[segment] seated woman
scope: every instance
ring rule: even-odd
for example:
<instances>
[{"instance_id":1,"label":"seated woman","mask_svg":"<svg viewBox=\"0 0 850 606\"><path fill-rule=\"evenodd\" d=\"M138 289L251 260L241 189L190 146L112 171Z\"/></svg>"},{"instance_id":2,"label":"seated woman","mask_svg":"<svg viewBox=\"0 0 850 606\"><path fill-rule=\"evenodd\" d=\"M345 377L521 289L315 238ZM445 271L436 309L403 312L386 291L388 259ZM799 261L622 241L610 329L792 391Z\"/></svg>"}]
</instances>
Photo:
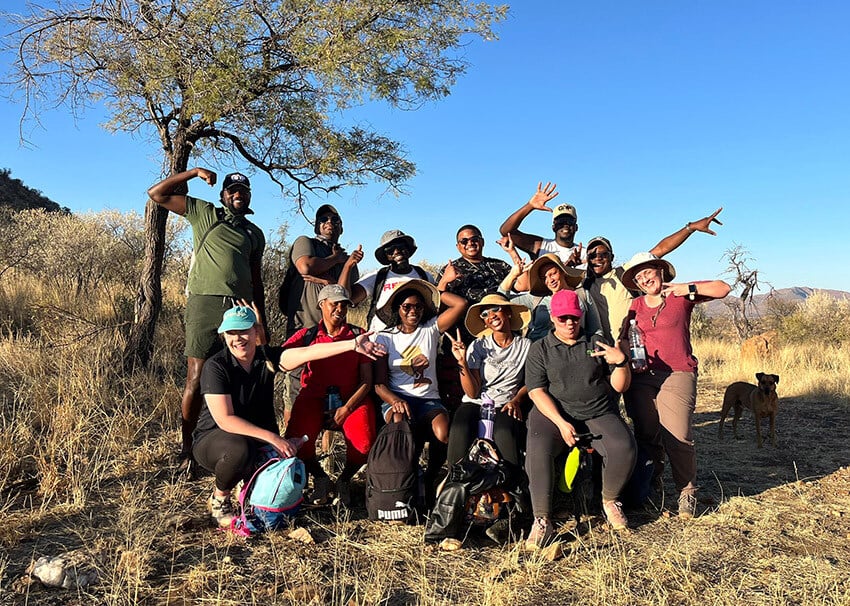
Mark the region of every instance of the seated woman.
<instances>
[{"instance_id":1,"label":"seated woman","mask_svg":"<svg viewBox=\"0 0 850 606\"><path fill-rule=\"evenodd\" d=\"M461 318L468 302L461 297L448 292L441 293L432 284L414 278L398 286L377 313L388 328L375 336L375 342L387 350L387 357L378 359L375 365L375 392L382 401L382 414L387 422L400 420L406 415L410 421L419 444L430 442L428 468L425 475L427 495L432 495L437 474L445 459L449 428L449 415L441 401L436 378L436 361L441 335ZM447 307L438 315L440 302Z\"/></svg>"},{"instance_id":2,"label":"seated woman","mask_svg":"<svg viewBox=\"0 0 850 606\"><path fill-rule=\"evenodd\" d=\"M193 457L203 467L215 474L215 487L208 503L212 518L219 526L228 527L235 515L230 493L239 481L249 476L257 462L257 454L260 447L268 443L283 457L294 457L301 443L300 437L289 441L281 437L277 425L273 402L274 374L278 369L288 371L308 362L352 351L374 358L385 354L383 347L370 341L368 333L351 340L283 350L279 347L259 347L257 341L265 332L257 327L257 313L249 307L240 305L225 312L219 331L227 347L207 360L201 375L201 392L204 397L204 404L193 437Z\"/></svg>"},{"instance_id":3,"label":"seated woman","mask_svg":"<svg viewBox=\"0 0 850 606\"><path fill-rule=\"evenodd\" d=\"M523 413L520 406L528 394L524 384L524 365L531 342L519 334L528 324L531 315L527 307L511 303L503 294L488 294L478 303L470 307L466 315L465 324L468 331L477 337L467 349L462 342L459 330L456 339L452 339L452 352L460 367L461 382L464 390L463 404L455 412L449 432L448 459L451 464L464 457L477 435L482 395L485 394L494 401L497 412L494 424L493 438L503 458L515 464L519 464L518 439L522 439L524 430Z\"/></svg>"},{"instance_id":4,"label":"seated woman","mask_svg":"<svg viewBox=\"0 0 850 606\"><path fill-rule=\"evenodd\" d=\"M529 437L525 468L528 475L534 522L526 544L530 548L541 547L553 539L554 529L550 518L554 481L554 459L576 444L576 435L590 432L598 437L590 443L602 458L602 497L604 513L610 525L618 530L627 528L628 523L618 499L632 472L636 456L636 446L631 432L618 413L618 394L628 388L630 379L627 356L619 349L606 343L598 335L589 339L580 329L582 312L575 291L561 290L552 297L550 312L554 330L531 346L526 362L525 379L534 406L528 417Z\"/></svg>"}]
</instances>

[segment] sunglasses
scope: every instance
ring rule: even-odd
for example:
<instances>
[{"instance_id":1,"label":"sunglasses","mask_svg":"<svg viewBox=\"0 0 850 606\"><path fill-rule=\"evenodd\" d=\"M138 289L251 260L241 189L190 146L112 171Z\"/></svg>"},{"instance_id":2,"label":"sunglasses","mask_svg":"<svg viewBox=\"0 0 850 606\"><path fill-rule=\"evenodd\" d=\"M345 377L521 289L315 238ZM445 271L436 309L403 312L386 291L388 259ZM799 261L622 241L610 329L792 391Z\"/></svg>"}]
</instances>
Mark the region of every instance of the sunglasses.
<instances>
[{"instance_id":1,"label":"sunglasses","mask_svg":"<svg viewBox=\"0 0 850 606\"><path fill-rule=\"evenodd\" d=\"M459 245L465 246L470 243L479 243L483 242L483 238L480 236L471 236L473 237L463 238L457 241Z\"/></svg>"},{"instance_id":2,"label":"sunglasses","mask_svg":"<svg viewBox=\"0 0 850 606\"><path fill-rule=\"evenodd\" d=\"M562 315L555 318L559 323L564 323L571 322L576 323L580 322L580 317L575 316L571 315Z\"/></svg>"},{"instance_id":3,"label":"sunglasses","mask_svg":"<svg viewBox=\"0 0 850 606\"><path fill-rule=\"evenodd\" d=\"M412 303L414 304L406 303L401 303L400 308L403 312L408 313L412 311L422 311L425 307L419 303Z\"/></svg>"},{"instance_id":4,"label":"sunglasses","mask_svg":"<svg viewBox=\"0 0 850 606\"><path fill-rule=\"evenodd\" d=\"M554 220L554 225L558 227L565 225L569 225L573 226L577 224L576 219L570 216L566 216L564 217L559 217Z\"/></svg>"},{"instance_id":5,"label":"sunglasses","mask_svg":"<svg viewBox=\"0 0 850 606\"><path fill-rule=\"evenodd\" d=\"M587 257L590 261L598 258L601 259L607 259L611 257L611 253L607 251L601 251L597 252L588 253Z\"/></svg>"},{"instance_id":6,"label":"sunglasses","mask_svg":"<svg viewBox=\"0 0 850 606\"><path fill-rule=\"evenodd\" d=\"M482 320L486 320L490 314L496 313L502 310L502 306L494 306L485 309L480 312L479 316Z\"/></svg>"},{"instance_id":7,"label":"sunglasses","mask_svg":"<svg viewBox=\"0 0 850 606\"><path fill-rule=\"evenodd\" d=\"M398 251L402 252L406 252L408 249L407 245L403 243L396 244L392 244L386 245L383 249L385 253L389 254Z\"/></svg>"},{"instance_id":8,"label":"sunglasses","mask_svg":"<svg viewBox=\"0 0 850 606\"><path fill-rule=\"evenodd\" d=\"M330 222L335 225L341 224L342 222L339 216L335 215L326 215L318 218L317 221L320 224Z\"/></svg>"}]
</instances>

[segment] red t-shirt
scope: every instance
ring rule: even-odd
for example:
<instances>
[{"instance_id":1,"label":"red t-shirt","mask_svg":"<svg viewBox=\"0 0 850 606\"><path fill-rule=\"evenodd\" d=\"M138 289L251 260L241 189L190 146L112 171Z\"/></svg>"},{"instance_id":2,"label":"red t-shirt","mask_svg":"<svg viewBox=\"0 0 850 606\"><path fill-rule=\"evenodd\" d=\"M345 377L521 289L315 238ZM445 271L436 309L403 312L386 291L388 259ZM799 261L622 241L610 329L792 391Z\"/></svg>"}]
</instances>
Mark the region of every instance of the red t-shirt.
<instances>
[{"instance_id":1,"label":"red t-shirt","mask_svg":"<svg viewBox=\"0 0 850 606\"><path fill-rule=\"evenodd\" d=\"M335 385L339 388L341 397L343 402L347 401L361 383L359 371L360 364L372 362L368 357L352 350L332 357L310 362L304 367L301 376L302 395L323 398L329 385ZM356 335L347 323L339 334L333 337L327 334L323 322L319 322L317 335L309 345L355 339ZM310 329L302 328L290 337L283 345L283 349L304 346L305 333Z\"/></svg>"},{"instance_id":2,"label":"red t-shirt","mask_svg":"<svg viewBox=\"0 0 850 606\"><path fill-rule=\"evenodd\" d=\"M636 319L638 326L644 331L648 366L650 370L696 372L698 362L692 351L690 336L690 321L694 305L707 298L696 297L696 301L692 301L688 298L670 295L665 298L661 306L653 308L646 305L645 295L635 299L631 302L628 320Z\"/></svg>"}]
</instances>

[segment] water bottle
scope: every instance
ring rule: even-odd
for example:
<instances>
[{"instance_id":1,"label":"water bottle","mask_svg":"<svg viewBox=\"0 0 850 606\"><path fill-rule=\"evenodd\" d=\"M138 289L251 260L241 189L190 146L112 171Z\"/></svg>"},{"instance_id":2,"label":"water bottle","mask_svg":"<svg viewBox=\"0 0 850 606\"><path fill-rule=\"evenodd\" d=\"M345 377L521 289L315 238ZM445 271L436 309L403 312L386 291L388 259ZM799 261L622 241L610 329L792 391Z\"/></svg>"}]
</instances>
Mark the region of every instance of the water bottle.
<instances>
[{"instance_id":1,"label":"water bottle","mask_svg":"<svg viewBox=\"0 0 850 606\"><path fill-rule=\"evenodd\" d=\"M343 402L340 394L339 387L334 385L327 386L327 388L324 400L325 412L325 428L329 429L333 428L334 415L337 409L343 406Z\"/></svg>"},{"instance_id":2,"label":"water bottle","mask_svg":"<svg viewBox=\"0 0 850 606\"><path fill-rule=\"evenodd\" d=\"M493 440L493 432L496 413L495 402L486 393L482 393L481 397L480 418L478 428L478 437Z\"/></svg>"},{"instance_id":3,"label":"water bottle","mask_svg":"<svg viewBox=\"0 0 850 606\"><path fill-rule=\"evenodd\" d=\"M630 346L630 367L635 372L642 372L646 371L648 367L647 362L645 344L643 331L637 324L635 319L631 319L628 333Z\"/></svg>"}]
</instances>

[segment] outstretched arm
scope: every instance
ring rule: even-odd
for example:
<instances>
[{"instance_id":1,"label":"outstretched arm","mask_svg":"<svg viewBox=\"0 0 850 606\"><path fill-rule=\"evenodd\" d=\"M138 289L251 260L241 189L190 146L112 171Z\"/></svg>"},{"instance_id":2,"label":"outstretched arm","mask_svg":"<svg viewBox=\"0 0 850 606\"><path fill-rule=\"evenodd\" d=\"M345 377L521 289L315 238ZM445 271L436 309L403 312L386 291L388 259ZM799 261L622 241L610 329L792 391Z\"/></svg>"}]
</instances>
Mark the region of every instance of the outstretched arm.
<instances>
[{"instance_id":1,"label":"outstretched arm","mask_svg":"<svg viewBox=\"0 0 850 606\"><path fill-rule=\"evenodd\" d=\"M198 167L173 175L150 187L147 192L150 199L166 209L182 216L186 214L186 197L185 193L176 194L175 190L187 183L192 178L199 177L211 186L215 185L217 177L216 173L204 168Z\"/></svg>"},{"instance_id":2,"label":"outstretched arm","mask_svg":"<svg viewBox=\"0 0 850 606\"><path fill-rule=\"evenodd\" d=\"M328 358L349 351L354 351L362 354L374 360L387 354L383 345L369 341L369 337L373 332L367 332L357 336L355 339L328 343L319 343L304 347L297 347L284 350L280 359L280 368L285 371L292 370L311 361Z\"/></svg>"},{"instance_id":3,"label":"outstretched arm","mask_svg":"<svg viewBox=\"0 0 850 606\"><path fill-rule=\"evenodd\" d=\"M519 227L523 220L535 209L552 213L552 209L546 206L547 202L557 197L556 184L547 182L545 186L540 182L535 193L529 201L507 218L500 228L500 233L504 236L511 236L515 246L532 255L537 255L543 238L519 231Z\"/></svg>"},{"instance_id":4,"label":"outstretched arm","mask_svg":"<svg viewBox=\"0 0 850 606\"><path fill-rule=\"evenodd\" d=\"M721 280L713 280L711 281L701 281L689 283L667 283L663 284L663 289L661 293L664 296L672 295L681 297L693 295L694 298L698 297L702 299L721 299L727 296L731 290L731 286Z\"/></svg>"},{"instance_id":5,"label":"outstretched arm","mask_svg":"<svg viewBox=\"0 0 850 606\"><path fill-rule=\"evenodd\" d=\"M442 292L440 297L441 301L447 308L439 314L437 321L438 330L443 333L458 322L462 317L467 307L468 301L464 298L458 295L448 292Z\"/></svg>"},{"instance_id":6,"label":"outstretched arm","mask_svg":"<svg viewBox=\"0 0 850 606\"><path fill-rule=\"evenodd\" d=\"M722 210L722 206L710 215L696 221L687 223L684 227L663 239L649 251L658 257L662 257L676 249L694 232L699 231L714 236L717 234L709 228L712 222L723 225L716 217Z\"/></svg>"}]
</instances>

